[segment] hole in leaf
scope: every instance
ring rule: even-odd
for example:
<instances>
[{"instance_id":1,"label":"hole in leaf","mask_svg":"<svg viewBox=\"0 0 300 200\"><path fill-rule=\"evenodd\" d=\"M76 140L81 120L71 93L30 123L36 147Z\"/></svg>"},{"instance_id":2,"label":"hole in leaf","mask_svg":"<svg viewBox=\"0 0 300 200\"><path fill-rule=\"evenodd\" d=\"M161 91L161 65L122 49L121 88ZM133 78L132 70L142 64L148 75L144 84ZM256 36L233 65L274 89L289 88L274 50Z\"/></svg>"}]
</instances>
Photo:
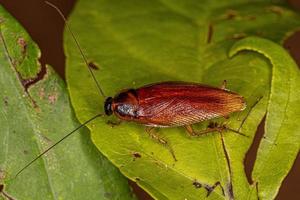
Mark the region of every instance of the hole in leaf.
<instances>
[{"instance_id":1,"label":"hole in leaf","mask_svg":"<svg viewBox=\"0 0 300 200\"><path fill-rule=\"evenodd\" d=\"M259 144L264 134L265 116L260 123L258 127L254 137L253 142L250 147L247 153L246 154L244 161L245 171L247 179L249 183L249 184L253 184L253 181L251 175L254 165L256 158L257 153Z\"/></svg>"}]
</instances>

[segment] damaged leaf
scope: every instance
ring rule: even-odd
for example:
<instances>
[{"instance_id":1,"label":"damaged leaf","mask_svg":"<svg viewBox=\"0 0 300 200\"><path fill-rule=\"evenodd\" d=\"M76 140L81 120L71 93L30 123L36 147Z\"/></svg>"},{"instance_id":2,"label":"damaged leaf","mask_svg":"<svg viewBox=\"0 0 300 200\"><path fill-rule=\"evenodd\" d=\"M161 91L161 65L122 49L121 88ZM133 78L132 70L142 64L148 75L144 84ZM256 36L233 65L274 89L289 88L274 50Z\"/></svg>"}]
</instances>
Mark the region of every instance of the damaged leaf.
<instances>
[{"instance_id":1,"label":"damaged leaf","mask_svg":"<svg viewBox=\"0 0 300 200\"><path fill-rule=\"evenodd\" d=\"M67 133L79 126L70 106L65 84L49 66L40 66L39 61L40 50L24 30L1 6L0 8L0 92L0 168L0 199L44 199L134 199L132 195L126 179L118 171L91 143L88 130L84 129L50 151L44 156L38 160L16 177L15 176L19 170L49 146L53 144ZM29 80L31 85L23 84Z\"/></svg>"}]
</instances>

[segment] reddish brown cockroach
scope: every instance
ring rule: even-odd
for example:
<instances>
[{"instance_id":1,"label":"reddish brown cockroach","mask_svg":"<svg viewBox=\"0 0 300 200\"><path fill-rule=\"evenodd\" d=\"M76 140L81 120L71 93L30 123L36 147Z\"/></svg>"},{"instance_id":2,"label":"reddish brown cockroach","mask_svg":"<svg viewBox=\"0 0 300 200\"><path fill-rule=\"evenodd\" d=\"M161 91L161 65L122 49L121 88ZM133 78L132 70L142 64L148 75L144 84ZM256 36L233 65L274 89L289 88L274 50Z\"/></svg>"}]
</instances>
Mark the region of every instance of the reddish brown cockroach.
<instances>
[{"instance_id":1,"label":"reddish brown cockroach","mask_svg":"<svg viewBox=\"0 0 300 200\"><path fill-rule=\"evenodd\" d=\"M183 82L161 82L139 87L141 88L125 90L114 97L109 97L105 100L104 107L105 114L108 116L114 114L121 120L132 121L142 124L149 127L173 127L184 126L192 137L205 133L227 129L240 134L239 132L223 126L219 127L215 126L203 131L198 132L194 131L191 125L196 123L220 117L225 117L234 112L245 110L246 104L243 97L238 94L225 89L225 84L220 88L213 87L197 83ZM47 4L56 9L63 19L73 38L98 88L101 95L105 96L92 71L90 68L86 58L81 49L64 16L56 6L46 1ZM85 122L48 148L19 171L16 176L18 175L35 161L61 142L79 129L103 114L98 114ZM168 144L165 140L150 132L151 136L163 144ZM174 159L176 159L172 149L169 149Z\"/></svg>"},{"instance_id":2,"label":"reddish brown cockroach","mask_svg":"<svg viewBox=\"0 0 300 200\"><path fill-rule=\"evenodd\" d=\"M241 111L246 107L246 105L243 97L236 93L228 91L228 90L195 83L183 82L162 82L148 85L135 89L131 89L121 92L113 98L109 97L105 100L104 108L106 115L114 114L122 120L132 121L152 127L168 127L185 126L190 134L196 135L192 129L190 125L203 121L220 117L225 117L234 112Z\"/></svg>"}]
</instances>

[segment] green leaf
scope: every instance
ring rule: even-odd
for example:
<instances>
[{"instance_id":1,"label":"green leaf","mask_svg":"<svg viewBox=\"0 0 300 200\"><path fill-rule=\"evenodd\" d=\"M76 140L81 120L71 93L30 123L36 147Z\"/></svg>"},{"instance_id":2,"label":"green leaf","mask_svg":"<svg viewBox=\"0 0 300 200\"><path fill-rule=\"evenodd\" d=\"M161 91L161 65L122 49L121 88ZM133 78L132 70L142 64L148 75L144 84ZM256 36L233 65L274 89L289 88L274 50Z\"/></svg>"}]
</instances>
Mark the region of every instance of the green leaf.
<instances>
[{"instance_id":1,"label":"green leaf","mask_svg":"<svg viewBox=\"0 0 300 200\"><path fill-rule=\"evenodd\" d=\"M230 59L228 53L232 45L239 39L247 36L258 35L280 43L300 25L300 16L292 11L283 3L274 4L270 1L248 1L244 0L234 1L179 1L163 0L159 1L133 0L128 1L112 0L103 0L99 1L79 1L70 19L70 24L89 62L98 68L93 70L106 95L113 96L125 88L136 88L150 83L170 80L196 82L220 86L223 80L227 80L229 89L239 93L245 97L248 105L245 111L231 115L226 125L237 130L242 125L240 131L250 137L246 138L232 132L212 133L200 138L189 138L182 127L163 129L158 130L158 134L165 139L173 150L178 161L174 161L169 149L150 138L142 125L126 122L113 127L107 124L108 120L118 120L114 117L102 117L87 126L91 131L92 140L99 150L106 156L129 178L135 181L157 199L206 199L207 191L204 186L212 186L219 181L221 185L214 189L207 199L267 199L274 198L284 177L286 176L299 149L299 139L295 139L297 126L291 129L292 124L297 124L296 115L297 111L285 120L279 135L290 141L295 140L295 145L291 150L281 144L286 140L273 139L278 127L270 124L282 124L281 118L271 117L277 115L271 108L277 104L296 105L300 106L299 101L290 99L269 100L269 93L273 94L275 90L283 97L287 95L296 99L297 89L286 91L291 85L278 88L273 85L275 78L277 82L296 79L299 73L294 69L293 73L274 74L282 65L288 69L295 68L292 59L285 53L281 55L284 50L271 42L275 49L270 48L262 55L252 52L242 53ZM67 80L72 102L79 120L83 122L103 111L104 98L99 95L96 85L86 67L70 35L66 32L65 43L67 62ZM251 144L257 127L265 114L268 110L266 130L266 139L262 140L252 177L254 183L249 183L246 177L243 162L246 154ZM273 156L280 154L279 159L291 151L293 151L278 168L271 164L278 160ZM272 58L275 53L280 64L270 63L264 55ZM197 124L194 129L205 129L208 122ZM250 47L260 48L255 44ZM280 115L287 115L280 110ZM225 120L217 119L218 123ZM260 166L267 166L262 170ZM264 177L268 177L267 182Z\"/></svg>"},{"instance_id":2,"label":"green leaf","mask_svg":"<svg viewBox=\"0 0 300 200\"><path fill-rule=\"evenodd\" d=\"M272 65L272 77L271 88L267 111L265 126L265 137L260 144L253 172L252 171L253 180L259 184L259 195L264 199L270 199L274 198L284 177L286 176L294 161L300 149L300 126L297 120L295 120L300 113L300 97L297 91L300 86L300 73L297 65L290 56L283 48L268 40L252 37L254 38L249 37L234 44L230 52L231 56L232 55L242 50L252 50L262 54L269 59Z\"/></svg>"},{"instance_id":3,"label":"green leaf","mask_svg":"<svg viewBox=\"0 0 300 200\"><path fill-rule=\"evenodd\" d=\"M88 130L84 129L50 151L15 178L17 172L46 148L61 138L67 133L79 126L70 106L65 84L49 66L41 67L38 61L40 54L40 50L24 30L1 6L0 9L0 112L0 184L3 188L0 192L0 199L6 199L5 195L18 199L117 199L134 199L128 186L127 180L117 170L91 143ZM29 87L28 82L32 83Z\"/></svg>"}]
</instances>

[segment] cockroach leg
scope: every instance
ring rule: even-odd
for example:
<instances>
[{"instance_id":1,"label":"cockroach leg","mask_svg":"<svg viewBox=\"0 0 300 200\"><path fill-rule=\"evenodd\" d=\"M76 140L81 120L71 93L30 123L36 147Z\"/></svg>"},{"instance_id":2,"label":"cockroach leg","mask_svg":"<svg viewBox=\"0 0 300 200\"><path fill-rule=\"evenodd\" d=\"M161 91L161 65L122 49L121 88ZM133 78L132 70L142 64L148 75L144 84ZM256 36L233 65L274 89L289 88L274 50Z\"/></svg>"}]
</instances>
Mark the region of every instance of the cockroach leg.
<instances>
[{"instance_id":1,"label":"cockroach leg","mask_svg":"<svg viewBox=\"0 0 300 200\"><path fill-rule=\"evenodd\" d=\"M220 88L224 90L228 90L226 88L227 84L227 80L223 80L222 84Z\"/></svg>"},{"instance_id":2,"label":"cockroach leg","mask_svg":"<svg viewBox=\"0 0 300 200\"><path fill-rule=\"evenodd\" d=\"M154 127L146 127L146 131L151 138L164 146L168 149L172 156L175 162L176 161L177 161L175 154L173 150L166 140L158 135L157 132L156 132Z\"/></svg>"},{"instance_id":3,"label":"cockroach leg","mask_svg":"<svg viewBox=\"0 0 300 200\"><path fill-rule=\"evenodd\" d=\"M225 123L218 124L217 122L211 122L210 124L209 122L208 128L212 129L216 129L216 131L221 132L226 131L230 131L238 134L242 136L248 137L250 136L244 135L246 134L242 133L238 130L230 129L232 128L228 127Z\"/></svg>"},{"instance_id":4,"label":"cockroach leg","mask_svg":"<svg viewBox=\"0 0 300 200\"><path fill-rule=\"evenodd\" d=\"M167 145L168 143L166 140L159 136L155 130L155 128L153 127L146 127L146 131L151 138L157 141L163 145Z\"/></svg>"},{"instance_id":5,"label":"cockroach leg","mask_svg":"<svg viewBox=\"0 0 300 200\"><path fill-rule=\"evenodd\" d=\"M194 137L196 137L200 136L205 135L208 133L212 132L219 131L219 128L215 127L216 128L212 128L208 127L207 129L199 131L195 131L191 125L186 125L185 127L189 136Z\"/></svg>"},{"instance_id":6,"label":"cockroach leg","mask_svg":"<svg viewBox=\"0 0 300 200\"><path fill-rule=\"evenodd\" d=\"M207 133L216 132L231 131L240 135L247 137L250 137L236 130L230 128L223 124L219 124L215 122L211 122L208 126L207 129L199 131L195 131L192 127L191 125L186 125L185 127L189 135L189 136L196 137L203 135L206 135Z\"/></svg>"},{"instance_id":7,"label":"cockroach leg","mask_svg":"<svg viewBox=\"0 0 300 200\"><path fill-rule=\"evenodd\" d=\"M245 133L241 133L241 132L230 128L226 126L222 126L224 127L222 129L226 131L226 130L229 131L233 132L242 136L250 138L248 137L250 136L243 134Z\"/></svg>"},{"instance_id":8,"label":"cockroach leg","mask_svg":"<svg viewBox=\"0 0 300 200\"><path fill-rule=\"evenodd\" d=\"M120 120L115 121L109 120L106 122L106 124L111 126L113 128L115 126L116 126L120 125L122 121Z\"/></svg>"}]
</instances>

